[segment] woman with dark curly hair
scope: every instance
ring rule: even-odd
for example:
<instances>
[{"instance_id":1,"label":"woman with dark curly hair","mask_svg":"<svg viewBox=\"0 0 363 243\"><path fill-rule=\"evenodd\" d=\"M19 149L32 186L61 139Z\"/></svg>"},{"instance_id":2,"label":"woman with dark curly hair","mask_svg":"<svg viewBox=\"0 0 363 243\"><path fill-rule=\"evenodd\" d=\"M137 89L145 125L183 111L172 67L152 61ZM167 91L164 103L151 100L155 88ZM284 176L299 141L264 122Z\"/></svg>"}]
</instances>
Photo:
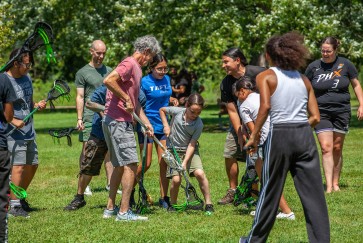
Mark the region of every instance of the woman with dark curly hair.
<instances>
[{"instance_id":1,"label":"woman with dark curly hair","mask_svg":"<svg viewBox=\"0 0 363 243\"><path fill-rule=\"evenodd\" d=\"M311 127L315 126L320 120L319 111L313 89L309 80L297 71L304 66L309 53L303 42L303 36L295 32L290 32L281 36L274 36L266 43L266 56L271 68L259 74L256 78L257 86L260 93L260 106L254 129L246 146L253 153L258 146L260 130L270 113L270 131L265 144L265 158L262 171L262 182L263 186L256 209L255 218L248 237L241 237L240 242L266 242L275 221L280 198L282 193L287 174L290 170L297 191L303 206L309 242L330 242L330 233L328 213L324 193L320 169L319 156Z\"/></svg>"},{"instance_id":2,"label":"woman with dark curly hair","mask_svg":"<svg viewBox=\"0 0 363 243\"><path fill-rule=\"evenodd\" d=\"M357 113L358 120L363 120L363 95L362 88L358 79L358 72L354 65L347 59L336 55L340 43L335 37L326 37L321 43L321 52L322 58L311 63L306 69L305 74L310 80L316 95L321 119L320 123L315 128L322 152L322 161L326 182L326 192L340 191L339 182L343 159L342 153L345 136L348 132L349 124L351 116L351 112L349 86L351 84L359 102Z\"/></svg>"}]
</instances>

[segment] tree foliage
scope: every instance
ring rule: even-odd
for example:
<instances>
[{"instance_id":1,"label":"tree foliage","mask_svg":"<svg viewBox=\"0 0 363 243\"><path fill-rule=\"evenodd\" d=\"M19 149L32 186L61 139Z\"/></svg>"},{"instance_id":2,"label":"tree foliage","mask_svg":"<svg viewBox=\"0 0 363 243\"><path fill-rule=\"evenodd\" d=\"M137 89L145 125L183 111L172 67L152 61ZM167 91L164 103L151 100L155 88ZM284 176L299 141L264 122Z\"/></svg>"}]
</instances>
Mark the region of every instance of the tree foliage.
<instances>
[{"instance_id":1,"label":"tree foliage","mask_svg":"<svg viewBox=\"0 0 363 243\"><path fill-rule=\"evenodd\" d=\"M322 38L330 35L338 37L342 41L341 54L349 58L359 67L361 63L363 34L363 3L358 0L348 0L344 1L334 0L218 0L106 0L100 1L76 0L3 0L0 6L8 11L1 13L1 38L8 41L1 45L1 50L8 50L15 42L14 37L25 40L37 21L45 21L51 25L55 34L54 48L56 52L58 64L47 65L40 51L37 55L36 75L45 81L50 75L64 76L69 81L74 79L75 72L89 60L89 46L93 39L103 39L107 45L108 50L105 62L114 68L120 60L132 52L132 43L137 37L147 34L153 34L160 40L165 54L171 64L197 71L201 81L208 82L209 88L217 90L224 73L221 69L221 53L229 47L238 46L244 51L249 60L253 60L263 52L265 41L273 35L295 30L302 33L312 53L312 58L319 58L319 43ZM12 15L16 22L5 21Z\"/></svg>"}]
</instances>

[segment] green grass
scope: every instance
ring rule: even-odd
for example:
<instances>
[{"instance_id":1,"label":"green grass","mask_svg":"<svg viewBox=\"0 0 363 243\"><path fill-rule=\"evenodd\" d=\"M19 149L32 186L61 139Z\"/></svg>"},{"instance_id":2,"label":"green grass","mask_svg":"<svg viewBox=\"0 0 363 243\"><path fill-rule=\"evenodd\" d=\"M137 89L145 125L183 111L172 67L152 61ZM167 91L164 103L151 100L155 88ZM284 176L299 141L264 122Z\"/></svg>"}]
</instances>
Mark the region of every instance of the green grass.
<instances>
[{"instance_id":1,"label":"green grass","mask_svg":"<svg viewBox=\"0 0 363 243\"><path fill-rule=\"evenodd\" d=\"M91 183L94 194L90 197L86 197L87 205L83 208L75 212L63 212L63 207L68 204L76 192L79 154L82 146L78 141L76 132L72 137L73 147L68 147L65 139L61 140L60 144L54 143L52 139L47 133L48 128L72 127L76 125L76 115L74 111L65 112L47 113L38 112L35 116L40 163L38 171L28 191L30 204L37 209L29 219L15 218L9 218L9 242L237 242L240 236L245 235L249 232L253 218L241 210L230 205L226 206L220 206L216 203L226 192L228 185L224 167L223 148L226 134L218 129L217 107L209 106L202 113L202 117L205 124L205 130L200 140L202 159L211 188L212 199L215 204L215 213L211 216L206 216L202 212L186 213L169 213L155 206L149 216L149 222L118 222L102 219L102 212L106 205L107 193L104 188L106 183L104 169L99 177L94 177ZM358 242L362 240L363 217L362 160L363 134L362 125L353 116L351 124L351 130L346 139L344 150L344 165L342 177L342 192L326 195L331 225L331 236L332 242ZM303 211L292 181L289 175L285 188L284 195L298 218L294 221L276 221L268 242L308 242ZM150 171L146 174L145 183L146 188L156 202L159 194L158 177L158 166L154 159ZM228 125L228 117L224 115L223 120L224 125ZM197 187L197 182L192 178L192 183ZM244 164L240 164L241 171L244 171ZM179 199L183 199L182 193Z\"/></svg>"}]
</instances>

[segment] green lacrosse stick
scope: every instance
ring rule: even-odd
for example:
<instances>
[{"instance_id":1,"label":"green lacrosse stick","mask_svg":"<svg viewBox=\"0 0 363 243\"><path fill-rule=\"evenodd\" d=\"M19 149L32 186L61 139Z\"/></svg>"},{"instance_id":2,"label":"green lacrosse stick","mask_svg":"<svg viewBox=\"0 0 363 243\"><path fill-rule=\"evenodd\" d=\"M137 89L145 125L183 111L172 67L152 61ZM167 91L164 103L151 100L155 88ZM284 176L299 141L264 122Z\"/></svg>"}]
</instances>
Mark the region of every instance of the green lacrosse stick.
<instances>
[{"instance_id":1,"label":"green lacrosse stick","mask_svg":"<svg viewBox=\"0 0 363 243\"><path fill-rule=\"evenodd\" d=\"M43 40L46 47L46 51L47 61L49 64L52 59L55 64L56 62L56 61L53 50L50 43L48 36L46 32L43 28L39 27L37 30L38 34L40 35Z\"/></svg>"},{"instance_id":2,"label":"green lacrosse stick","mask_svg":"<svg viewBox=\"0 0 363 243\"><path fill-rule=\"evenodd\" d=\"M50 102L50 106L53 110L54 108L54 104L51 102L62 96L68 100L70 99L70 94L69 96L70 90L70 88L66 82L62 80L57 80L55 81L54 81L52 89L48 92L45 102ZM23 119L24 124L34 113L38 111L40 107L39 106L35 108L27 115ZM15 126L13 129L8 132L5 136L8 136L12 134L17 128Z\"/></svg>"},{"instance_id":3,"label":"green lacrosse stick","mask_svg":"<svg viewBox=\"0 0 363 243\"><path fill-rule=\"evenodd\" d=\"M19 186L16 186L14 183L10 182L9 185L11 190L17 198L22 199L23 199L27 198L27 194L26 190Z\"/></svg>"}]
</instances>

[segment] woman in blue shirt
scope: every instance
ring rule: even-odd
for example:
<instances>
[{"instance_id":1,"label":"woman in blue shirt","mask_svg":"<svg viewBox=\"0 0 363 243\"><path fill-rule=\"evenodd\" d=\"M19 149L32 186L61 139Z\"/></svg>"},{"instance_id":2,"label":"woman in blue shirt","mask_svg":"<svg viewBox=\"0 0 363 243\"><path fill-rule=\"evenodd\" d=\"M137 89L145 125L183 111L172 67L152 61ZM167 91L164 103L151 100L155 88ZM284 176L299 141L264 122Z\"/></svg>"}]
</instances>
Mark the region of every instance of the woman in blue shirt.
<instances>
[{"instance_id":1,"label":"woman in blue shirt","mask_svg":"<svg viewBox=\"0 0 363 243\"><path fill-rule=\"evenodd\" d=\"M142 78L141 85L141 93L144 93L146 100L144 108L144 111L154 129L154 135L166 148L166 137L163 132L163 127L159 112L159 108L167 106L171 103L175 106L179 105L178 100L172 97L171 98L172 90L170 82L170 77L166 74L169 70L167 63L167 59L159 52L153 59L149 66L149 74ZM160 185L160 194L159 205L162 207L167 209L170 205L169 198L167 195L169 184L169 182L166 176L167 165L161 157L163 150L155 143L160 169L159 179ZM152 159L152 148L154 142L152 138L148 138L147 145L146 165L144 173L150 168ZM143 149L144 137L143 132L138 132L138 139L141 151ZM142 172L142 164L140 163L137 172L137 178L139 178Z\"/></svg>"}]
</instances>

